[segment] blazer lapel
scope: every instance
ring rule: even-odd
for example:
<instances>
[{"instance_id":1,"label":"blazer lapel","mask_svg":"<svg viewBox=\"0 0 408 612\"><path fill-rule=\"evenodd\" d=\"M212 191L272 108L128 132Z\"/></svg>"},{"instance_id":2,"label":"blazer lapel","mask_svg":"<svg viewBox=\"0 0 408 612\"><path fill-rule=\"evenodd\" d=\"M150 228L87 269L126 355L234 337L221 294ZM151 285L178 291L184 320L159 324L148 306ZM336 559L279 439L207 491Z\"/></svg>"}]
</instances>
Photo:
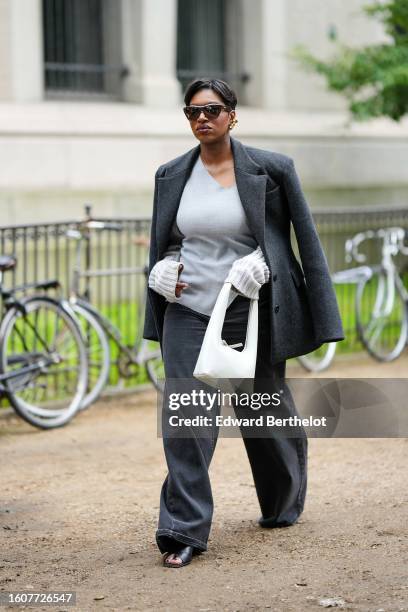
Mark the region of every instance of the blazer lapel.
<instances>
[{"instance_id":1,"label":"blazer lapel","mask_svg":"<svg viewBox=\"0 0 408 612\"><path fill-rule=\"evenodd\" d=\"M238 192L247 217L248 225L265 254L265 198L267 179L268 178L261 167L248 155L243 144L239 141L231 137L231 145L234 157L235 175Z\"/></svg>"},{"instance_id":2,"label":"blazer lapel","mask_svg":"<svg viewBox=\"0 0 408 612\"><path fill-rule=\"evenodd\" d=\"M163 252L166 250L172 226L174 222L182 194L186 183L200 151L200 144L189 151L172 167L167 171L166 176L158 179L158 195L157 218L156 235L158 255L159 260Z\"/></svg>"},{"instance_id":3,"label":"blazer lapel","mask_svg":"<svg viewBox=\"0 0 408 612\"><path fill-rule=\"evenodd\" d=\"M248 225L262 249L265 253L264 229L265 221L265 197L267 177L262 168L250 158L241 142L231 137L231 145L234 161L235 178L239 195L247 217ZM167 247L169 235L176 216L180 200L186 183L200 152L199 144L180 158L174 165L168 168L165 176L157 179L158 183L158 198L156 234L158 254L158 260Z\"/></svg>"}]
</instances>

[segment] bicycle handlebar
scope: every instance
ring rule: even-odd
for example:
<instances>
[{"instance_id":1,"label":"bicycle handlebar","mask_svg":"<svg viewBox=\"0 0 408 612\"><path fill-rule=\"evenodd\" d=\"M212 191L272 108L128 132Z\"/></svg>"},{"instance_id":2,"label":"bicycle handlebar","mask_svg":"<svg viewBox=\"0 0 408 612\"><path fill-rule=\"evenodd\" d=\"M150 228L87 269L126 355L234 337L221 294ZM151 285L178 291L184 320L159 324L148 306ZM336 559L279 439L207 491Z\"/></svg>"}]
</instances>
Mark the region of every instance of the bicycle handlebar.
<instances>
[{"instance_id":1,"label":"bicycle handlebar","mask_svg":"<svg viewBox=\"0 0 408 612\"><path fill-rule=\"evenodd\" d=\"M67 230L65 235L69 238L80 240L87 234L89 230L94 230L101 231L106 230L119 232L123 231L123 226L119 224L115 223L102 221L92 220L86 220L88 221L81 222L76 228L72 228Z\"/></svg>"},{"instance_id":2,"label":"bicycle handlebar","mask_svg":"<svg viewBox=\"0 0 408 612\"><path fill-rule=\"evenodd\" d=\"M361 232L357 234L351 239L347 239L345 244L346 256L346 262L350 263L353 259L357 262L362 263L366 261L366 257L364 254L358 253L358 247L364 240L372 238L375 236L375 232L372 230L368 230L365 232Z\"/></svg>"},{"instance_id":3,"label":"bicycle handlebar","mask_svg":"<svg viewBox=\"0 0 408 612\"><path fill-rule=\"evenodd\" d=\"M345 255L346 262L350 263L353 259L357 262L361 263L365 262L367 258L364 254L358 252L359 245L365 240L375 238L383 238L383 249L387 247L392 255L396 255L400 252L408 256L408 245L404 246L404 239L407 231L399 227L390 227L388 228L381 228L377 230L368 230L364 232L360 232L350 239L347 239L345 245L346 257Z\"/></svg>"},{"instance_id":4,"label":"bicycle handlebar","mask_svg":"<svg viewBox=\"0 0 408 612\"><path fill-rule=\"evenodd\" d=\"M109 222L93 220L89 220L80 224L87 229L105 230L116 231L122 231L123 229L122 225L120 224Z\"/></svg>"}]
</instances>

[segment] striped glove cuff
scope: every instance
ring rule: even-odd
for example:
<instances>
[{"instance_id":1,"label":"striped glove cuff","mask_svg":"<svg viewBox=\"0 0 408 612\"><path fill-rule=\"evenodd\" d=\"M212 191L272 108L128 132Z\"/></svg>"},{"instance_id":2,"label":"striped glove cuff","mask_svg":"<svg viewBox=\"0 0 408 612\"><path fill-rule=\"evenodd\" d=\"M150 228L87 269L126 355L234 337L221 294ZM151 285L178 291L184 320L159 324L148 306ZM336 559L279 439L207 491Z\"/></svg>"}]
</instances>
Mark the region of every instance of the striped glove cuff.
<instances>
[{"instance_id":1,"label":"striped glove cuff","mask_svg":"<svg viewBox=\"0 0 408 612\"><path fill-rule=\"evenodd\" d=\"M230 282L239 293L251 299L259 299L259 291L262 285L270 280L270 272L263 255L261 248L259 247L248 255L239 259L234 262L226 279L225 282Z\"/></svg>"},{"instance_id":2,"label":"striped glove cuff","mask_svg":"<svg viewBox=\"0 0 408 612\"><path fill-rule=\"evenodd\" d=\"M179 300L175 294L176 284L178 280L179 270L181 265L180 262L170 257L166 257L155 264L150 273L148 281L149 287L161 295L165 297L168 302L175 302Z\"/></svg>"}]
</instances>

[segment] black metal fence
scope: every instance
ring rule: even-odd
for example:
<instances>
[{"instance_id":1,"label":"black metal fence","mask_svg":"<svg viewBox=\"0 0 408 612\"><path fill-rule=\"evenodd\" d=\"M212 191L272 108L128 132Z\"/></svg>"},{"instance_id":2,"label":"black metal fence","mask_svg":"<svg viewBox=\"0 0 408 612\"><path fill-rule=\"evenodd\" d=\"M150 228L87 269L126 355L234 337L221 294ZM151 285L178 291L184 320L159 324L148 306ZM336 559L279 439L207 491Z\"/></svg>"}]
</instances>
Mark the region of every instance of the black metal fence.
<instances>
[{"instance_id":1,"label":"black metal fence","mask_svg":"<svg viewBox=\"0 0 408 612\"><path fill-rule=\"evenodd\" d=\"M150 235L150 218L103 219L121 226L121 232L105 231L91 232L81 262L82 270L90 273L88 278L83 279L82 292L86 292L90 301L108 315L130 344L137 333L137 324L144 297L145 279L143 272L148 256L147 247L136 244L134 239ZM67 231L78 226L81 220L73 220L64 222L0 227L0 253L5 254L15 254L18 258L18 265L14 271L5 273L3 280L6 286L41 280L57 278L62 285L64 293L68 295L72 282L75 259L76 242L67 236ZM331 272L351 267L356 264L346 264L344 254L344 241L360 231L398 226L408 229L408 207L395 208L374 208L355 211L347 209L314 210L313 213ZM354 288L343 286L338 295L340 309L344 318L348 348L358 348L352 322L346 314L350 312ZM381 261L380 244L371 242L361 249L367 254L368 264ZM115 268L115 273L111 275L98 275L98 269ZM401 269L407 269L406 258L399 256L397 262ZM120 273L121 269L126 270L135 269L135 274Z\"/></svg>"},{"instance_id":2,"label":"black metal fence","mask_svg":"<svg viewBox=\"0 0 408 612\"><path fill-rule=\"evenodd\" d=\"M58 279L61 285L58 295L68 296L73 285L74 271L79 263L82 276L79 289L121 332L125 344L132 345L140 331L140 323L144 301L145 279L144 271L148 258L148 251L146 247L134 243L141 236L149 237L151 219L123 219L104 219L114 223L121 231L91 230L82 247L80 261L77 260L77 241L69 236L69 230L77 229L81 221L75 220L57 223L36 224L0 227L0 254L16 254L18 261L16 269L4 273L3 280L4 286L8 287L50 279ZM143 369L134 368L126 381L119 380L118 369L119 352L115 343L111 342L111 357L117 367L112 368L109 382L111 387L131 387L147 380ZM114 274L100 272L107 269L115 270Z\"/></svg>"},{"instance_id":3,"label":"black metal fence","mask_svg":"<svg viewBox=\"0 0 408 612\"><path fill-rule=\"evenodd\" d=\"M24 283L57 278L61 283L64 293L68 295L72 282L75 263L76 241L68 236L68 231L77 228L81 222L79 219L64 222L0 227L0 254L15 254L19 260L16 269L4 274L3 283L9 287ZM121 232L101 231L90 232L81 262L83 271L96 270L103 268L114 268L118 269L134 267L142 275L147 256L147 248L134 244L134 239L141 236L148 236L150 231L150 218L123 219L104 219L104 221L113 222L121 227ZM110 277L99 276L95 272L95 276L85 280L82 290L87 292L90 300L98 305L114 305L126 299L137 301L140 296L137 287L133 285L135 279L129 278L124 281L119 273Z\"/></svg>"}]
</instances>

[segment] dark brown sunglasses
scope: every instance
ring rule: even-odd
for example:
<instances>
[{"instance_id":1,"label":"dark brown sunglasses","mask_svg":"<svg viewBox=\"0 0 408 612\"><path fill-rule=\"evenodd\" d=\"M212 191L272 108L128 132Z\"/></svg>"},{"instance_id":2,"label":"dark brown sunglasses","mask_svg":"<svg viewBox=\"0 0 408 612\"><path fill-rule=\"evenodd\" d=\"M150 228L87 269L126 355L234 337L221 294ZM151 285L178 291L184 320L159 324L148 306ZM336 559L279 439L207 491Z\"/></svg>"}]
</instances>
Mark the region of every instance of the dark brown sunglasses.
<instances>
[{"instance_id":1,"label":"dark brown sunglasses","mask_svg":"<svg viewBox=\"0 0 408 612\"><path fill-rule=\"evenodd\" d=\"M188 120L197 120L203 111L205 116L208 119L212 119L217 118L220 114L222 110L228 111L232 110L230 107L218 104L209 104L205 105L190 105L183 108L184 113Z\"/></svg>"}]
</instances>

